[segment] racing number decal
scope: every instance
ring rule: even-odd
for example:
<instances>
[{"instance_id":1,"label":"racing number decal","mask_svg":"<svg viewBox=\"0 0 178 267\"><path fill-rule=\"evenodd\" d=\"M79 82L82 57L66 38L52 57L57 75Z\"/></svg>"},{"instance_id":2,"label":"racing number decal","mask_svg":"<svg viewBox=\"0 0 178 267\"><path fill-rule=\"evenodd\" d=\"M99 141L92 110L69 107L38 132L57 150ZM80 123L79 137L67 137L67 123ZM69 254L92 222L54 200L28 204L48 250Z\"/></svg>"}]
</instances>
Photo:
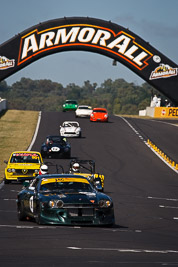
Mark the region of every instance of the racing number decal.
<instances>
[{"instance_id":1,"label":"racing number decal","mask_svg":"<svg viewBox=\"0 0 178 267\"><path fill-rule=\"evenodd\" d=\"M63 178L58 178L57 177L56 182L64 182L66 180Z\"/></svg>"},{"instance_id":2,"label":"racing number decal","mask_svg":"<svg viewBox=\"0 0 178 267\"><path fill-rule=\"evenodd\" d=\"M38 156L32 156L32 159L38 159Z\"/></svg>"},{"instance_id":3,"label":"racing number decal","mask_svg":"<svg viewBox=\"0 0 178 267\"><path fill-rule=\"evenodd\" d=\"M34 209L33 204L33 196L31 196L29 200L29 206L32 213L33 213Z\"/></svg>"}]
</instances>

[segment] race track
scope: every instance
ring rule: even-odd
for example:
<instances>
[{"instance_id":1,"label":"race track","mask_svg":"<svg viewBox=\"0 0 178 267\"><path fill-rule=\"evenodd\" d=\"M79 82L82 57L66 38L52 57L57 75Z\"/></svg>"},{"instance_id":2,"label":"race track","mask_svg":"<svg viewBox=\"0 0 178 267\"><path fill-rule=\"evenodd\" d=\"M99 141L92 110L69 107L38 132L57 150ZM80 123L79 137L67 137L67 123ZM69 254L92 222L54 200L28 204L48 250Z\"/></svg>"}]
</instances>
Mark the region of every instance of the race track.
<instances>
[{"instance_id":1,"label":"race track","mask_svg":"<svg viewBox=\"0 0 178 267\"><path fill-rule=\"evenodd\" d=\"M4 267L8 266L47 266L51 267L64 266L107 266L151 267L158 266L178 266L178 174L171 169L162 161L145 145L144 140L149 138L165 151L168 155L178 161L178 149L177 145L178 127L170 124L157 121L136 119L126 119L141 134L142 138L138 136L123 118L111 115L109 123L91 123L89 119L81 118L77 119L82 129L82 138L73 138L69 139L72 149L72 158L87 159L93 159L96 163L96 170L105 175L105 192L113 198L115 212L116 224L113 228L96 227L39 226L32 221L21 222L17 221L16 204L16 197L22 186L16 183L3 186L0 191L0 266ZM36 141L31 149L39 151L41 146L47 134L59 134L59 125L66 120L76 120L74 113L70 112L63 113L59 112L43 112L39 130ZM68 170L70 159L49 159L56 164L62 164L66 172Z\"/></svg>"}]
</instances>

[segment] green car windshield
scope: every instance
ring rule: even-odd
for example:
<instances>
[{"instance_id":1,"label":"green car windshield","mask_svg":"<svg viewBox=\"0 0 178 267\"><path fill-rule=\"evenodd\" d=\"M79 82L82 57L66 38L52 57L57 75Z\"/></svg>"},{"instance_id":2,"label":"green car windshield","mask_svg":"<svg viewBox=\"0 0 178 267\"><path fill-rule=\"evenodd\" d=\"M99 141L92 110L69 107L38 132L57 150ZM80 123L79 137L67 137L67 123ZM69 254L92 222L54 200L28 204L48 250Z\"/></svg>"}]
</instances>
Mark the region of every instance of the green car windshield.
<instances>
[{"instance_id":1,"label":"green car windshield","mask_svg":"<svg viewBox=\"0 0 178 267\"><path fill-rule=\"evenodd\" d=\"M73 104L77 105L77 102L76 101L72 101L68 100L70 101L66 101L65 104Z\"/></svg>"},{"instance_id":2,"label":"green car windshield","mask_svg":"<svg viewBox=\"0 0 178 267\"><path fill-rule=\"evenodd\" d=\"M71 191L76 192L84 191L85 192L92 192L93 190L90 184L86 183L78 182L55 182L53 183L46 183L41 185L40 187L40 191L44 192L49 191L47 192L54 191L71 192Z\"/></svg>"}]
</instances>

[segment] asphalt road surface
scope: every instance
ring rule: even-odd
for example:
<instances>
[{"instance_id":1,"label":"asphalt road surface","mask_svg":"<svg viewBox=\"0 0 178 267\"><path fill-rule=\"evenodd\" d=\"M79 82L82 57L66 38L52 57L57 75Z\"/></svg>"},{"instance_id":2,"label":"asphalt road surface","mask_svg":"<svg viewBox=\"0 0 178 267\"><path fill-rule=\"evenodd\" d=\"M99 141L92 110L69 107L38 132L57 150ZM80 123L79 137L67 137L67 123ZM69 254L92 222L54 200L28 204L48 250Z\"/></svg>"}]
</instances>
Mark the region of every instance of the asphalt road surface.
<instances>
[{"instance_id":1,"label":"asphalt road surface","mask_svg":"<svg viewBox=\"0 0 178 267\"><path fill-rule=\"evenodd\" d=\"M0 189L0 267L13 266L47 266L51 267L64 266L102 266L106 267L111 266L137 267L178 266L178 174L171 169L162 161L145 145L144 140L149 138L164 150L178 162L178 149L177 144L178 128L174 125L157 121L137 119L125 119L111 115L109 123L91 123L87 118L76 118L82 129L82 138L73 138L69 139L72 149L71 158L92 159L96 161L96 171L105 175L105 193L113 197L116 223L115 227L96 227L42 226L30 221L19 222L17 218L16 205L16 197L22 186L16 183L5 185ZM43 112L37 138L32 149L39 151L42 143L48 134L59 134L59 125L66 120L76 120L73 112ZM68 170L70 159L49 159L56 164L62 164L65 170ZM140 132L142 139L132 129L127 122Z\"/></svg>"}]
</instances>

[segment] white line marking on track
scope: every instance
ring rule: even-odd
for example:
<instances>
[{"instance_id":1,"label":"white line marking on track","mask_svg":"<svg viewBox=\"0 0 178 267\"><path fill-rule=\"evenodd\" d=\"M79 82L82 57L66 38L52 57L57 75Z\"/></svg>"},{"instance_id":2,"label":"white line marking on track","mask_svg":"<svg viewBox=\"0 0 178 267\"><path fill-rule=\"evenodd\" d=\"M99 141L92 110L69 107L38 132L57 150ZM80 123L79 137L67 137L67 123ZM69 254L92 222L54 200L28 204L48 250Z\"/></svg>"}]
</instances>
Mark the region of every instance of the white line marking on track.
<instances>
[{"instance_id":1,"label":"white line marking on track","mask_svg":"<svg viewBox=\"0 0 178 267\"><path fill-rule=\"evenodd\" d=\"M167 122L160 121L156 120L158 121L153 120L149 120L151 121L165 124L171 125L177 127L178 127L178 124L175 124Z\"/></svg>"},{"instance_id":2,"label":"white line marking on track","mask_svg":"<svg viewBox=\"0 0 178 267\"><path fill-rule=\"evenodd\" d=\"M28 225L0 225L0 228L12 228L25 229L23 228L29 229L33 229L31 228L38 229L66 229L66 226L58 225L52 225L48 226L46 225L42 226L41 224L41 226L34 224L34 226ZM113 233L117 231L118 232L127 232L138 233L142 233L142 230L137 230L139 229L135 230L121 229L115 229L109 228L111 229L106 228L102 228L99 230L104 231L108 231L113 232ZM76 229L74 230L78 229L82 230L82 227L74 226L68 226L67 229Z\"/></svg>"},{"instance_id":3,"label":"white line marking on track","mask_svg":"<svg viewBox=\"0 0 178 267\"><path fill-rule=\"evenodd\" d=\"M178 201L178 199L167 198L155 197L149 196L146 198L151 199L161 200L172 201L176 201L174 202Z\"/></svg>"},{"instance_id":4,"label":"white line marking on track","mask_svg":"<svg viewBox=\"0 0 178 267\"><path fill-rule=\"evenodd\" d=\"M158 250L142 249L131 249L127 248L123 249L119 248L88 248L72 247L67 247L68 249L77 250L92 250L97 251L95 250L100 251L115 251L121 253L152 253L163 254L174 253L178 254L178 251L176 250Z\"/></svg>"},{"instance_id":5,"label":"white line marking on track","mask_svg":"<svg viewBox=\"0 0 178 267\"><path fill-rule=\"evenodd\" d=\"M16 199L2 199L5 201L16 201Z\"/></svg>"},{"instance_id":6,"label":"white line marking on track","mask_svg":"<svg viewBox=\"0 0 178 267\"><path fill-rule=\"evenodd\" d=\"M138 229L136 230L121 229L110 229L104 228L106 229L102 229L105 231L116 232L133 232L140 233L143 231Z\"/></svg>"},{"instance_id":7,"label":"white line marking on track","mask_svg":"<svg viewBox=\"0 0 178 267\"><path fill-rule=\"evenodd\" d=\"M178 207L174 207L170 206L159 205L160 208L165 208L174 209L178 209Z\"/></svg>"},{"instance_id":8,"label":"white line marking on track","mask_svg":"<svg viewBox=\"0 0 178 267\"><path fill-rule=\"evenodd\" d=\"M27 150L29 151L29 149L30 151L36 139L38 132L40 124L41 118L41 112L40 110L38 120L35 132L31 143Z\"/></svg>"},{"instance_id":9,"label":"white line marking on track","mask_svg":"<svg viewBox=\"0 0 178 267\"><path fill-rule=\"evenodd\" d=\"M66 247L69 249L77 250L81 250L83 248L75 247Z\"/></svg>"},{"instance_id":10,"label":"white line marking on track","mask_svg":"<svg viewBox=\"0 0 178 267\"><path fill-rule=\"evenodd\" d=\"M47 228L51 229L55 229L58 227L54 226L39 226L33 225L35 226L23 225L0 225L0 228L6 227L7 228L25 229L36 229L34 228L39 229L49 229Z\"/></svg>"},{"instance_id":11,"label":"white line marking on track","mask_svg":"<svg viewBox=\"0 0 178 267\"><path fill-rule=\"evenodd\" d=\"M0 190L4 185L4 180L0 185Z\"/></svg>"},{"instance_id":12,"label":"white line marking on track","mask_svg":"<svg viewBox=\"0 0 178 267\"><path fill-rule=\"evenodd\" d=\"M123 267L124 266L126 265L124 264L128 264L126 266L133 266L133 265L140 266L157 266L159 263L159 266L178 266L178 262L163 262L157 261L153 262L153 261L151 262L147 260L146 262L142 261L117 261L113 263L118 264L117 266L121 266L121 263ZM105 264L106 266L107 262L105 261L88 261L88 263L96 263ZM110 262L108 262L108 266L110 266Z\"/></svg>"},{"instance_id":13,"label":"white line marking on track","mask_svg":"<svg viewBox=\"0 0 178 267\"><path fill-rule=\"evenodd\" d=\"M144 139L140 134L139 136L148 148L152 150L152 152L160 158L167 166L175 172L178 173L178 170L177 170L173 167L163 158L151 147L149 147L151 146L147 144L146 140L144 140ZM126 119L121 116L117 116L124 120L133 131L137 134L139 134L139 133Z\"/></svg>"},{"instance_id":14,"label":"white line marking on track","mask_svg":"<svg viewBox=\"0 0 178 267\"><path fill-rule=\"evenodd\" d=\"M13 228L33 228L35 227L27 226L13 225L0 225L0 227L4 228L2 227Z\"/></svg>"},{"instance_id":15,"label":"white line marking on track","mask_svg":"<svg viewBox=\"0 0 178 267\"><path fill-rule=\"evenodd\" d=\"M66 229L66 227L61 225L58 225L54 226L56 225L44 226L46 225L42 226L36 225L32 226L28 225L0 225L0 228L12 228L25 229L23 228L30 229L58 229L56 228L61 229ZM69 230L69 228L71 229L75 229L80 227L76 227L70 226L72 227L67 227Z\"/></svg>"},{"instance_id":16,"label":"white line marking on track","mask_svg":"<svg viewBox=\"0 0 178 267\"><path fill-rule=\"evenodd\" d=\"M16 226L17 229L21 228L22 230L22 228L25 229L31 229L35 227L31 226L33 227L27 226Z\"/></svg>"}]
</instances>

